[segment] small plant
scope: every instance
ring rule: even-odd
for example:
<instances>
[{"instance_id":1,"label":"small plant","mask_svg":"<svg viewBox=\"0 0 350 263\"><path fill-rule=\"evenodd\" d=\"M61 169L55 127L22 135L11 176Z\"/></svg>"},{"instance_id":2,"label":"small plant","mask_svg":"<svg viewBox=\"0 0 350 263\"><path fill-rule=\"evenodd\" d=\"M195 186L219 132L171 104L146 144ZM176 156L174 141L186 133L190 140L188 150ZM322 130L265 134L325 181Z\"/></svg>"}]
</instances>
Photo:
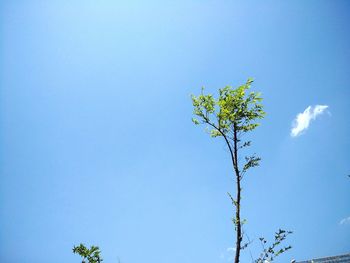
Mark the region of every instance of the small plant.
<instances>
[{"instance_id":1,"label":"small plant","mask_svg":"<svg viewBox=\"0 0 350 263\"><path fill-rule=\"evenodd\" d=\"M286 239L289 234L292 234L292 231L288 231L280 229L275 234L275 239L273 243L268 247L266 247L267 241L264 237L259 238L259 239L261 243L263 250L261 253L259 258L254 261L256 263L260 263L271 262L278 256L283 253L292 248L291 246L280 247L281 243Z\"/></svg>"},{"instance_id":2,"label":"small plant","mask_svg":"<svg viewBox=\"0 0 350 263\"><path fill-rule=\"evenodd\" d=\"M73 253L75 254L79 254L82 258L82 263L99 263L103 261L103 260L100 255L101 252L98 246L91 246L89 250L85 245L81 243L79 246L74 246L73 249Z\"/></svg>"}]
</instances>

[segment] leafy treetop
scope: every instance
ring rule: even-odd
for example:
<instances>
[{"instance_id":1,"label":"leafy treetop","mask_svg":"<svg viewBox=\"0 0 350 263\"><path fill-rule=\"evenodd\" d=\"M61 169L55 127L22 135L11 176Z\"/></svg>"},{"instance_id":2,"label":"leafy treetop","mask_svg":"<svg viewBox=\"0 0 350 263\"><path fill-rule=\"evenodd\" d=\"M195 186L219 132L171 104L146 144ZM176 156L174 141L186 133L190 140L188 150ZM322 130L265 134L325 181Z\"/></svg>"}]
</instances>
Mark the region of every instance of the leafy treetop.
<instances>
[{"instance_id":1,"label":"leafy treetop","mask_svg":"<svg viewBox=\"0 0 350 263\"><path fill-rule=\"evenodd\" d=\"M210 125L212 129L210 130L211 137L226 136L231 139L233 129L237 132L247 132L256 128L259 124L255 122L256 119L260 119L264 117L265 113L263 110L263 106L260 102L262 101L261 94L257 92L253 92L247 93L253 81L252 79L248 79L246 83L233 90L232 86L227 86L219 90L219 98L216 100L211 94L205 95L203 93L204 88L202 88L202 94L197 97L192 95L192 100L194 108L194 113L197 117L191 120L196 124L204 123Z\"/></svg>"}]
</instances>

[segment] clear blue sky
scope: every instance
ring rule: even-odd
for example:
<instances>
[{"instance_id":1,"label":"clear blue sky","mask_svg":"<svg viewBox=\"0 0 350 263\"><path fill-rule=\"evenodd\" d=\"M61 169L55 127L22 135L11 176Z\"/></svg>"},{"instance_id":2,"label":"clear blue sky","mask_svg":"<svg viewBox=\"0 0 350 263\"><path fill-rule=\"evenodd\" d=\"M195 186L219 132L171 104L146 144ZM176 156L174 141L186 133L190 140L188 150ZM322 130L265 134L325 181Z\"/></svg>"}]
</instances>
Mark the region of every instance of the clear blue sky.
<instances>
[{"instance_id":1,"label":"clear blue sky","mask_svg":"<svg viewBox=\"0 0 350 263\"><path fill-rule=\"evenodd\" d=\"M79 262L79 257L71 253L72 246L81 242L100 245L106 263L117 262L118 256L123 263L218 263L229 262L234 239L231 221L232 209L226 192L234 190L227 150L220 139L211 139L202 128L191 124L192 110L190 94L198 94L202 85L211 93L227 84L237 86L250 77L256 78L253 89L262 92L267 116L251 137L254 143L251 149L262 157L261 166L251 172L244 182L243 216L249 220L245 230L253 242L250 249L254 257L260 249L257 238L262 235L271 240L274 231L281 227L295 231L289 240L294 248L276 262L289 262L291 258L302 259L350 252L350 181L350 120L350 48L350 4L346 1L181 1L28 1L1 1L0 106L0 261L6 263L44 263ZM328 105L327 110L310 123L309 128L296 138L290 135L293 121L298 114L313 105ZM249 252L245 251L242 262L250 262Z\"/></svg>"}]
</instances>

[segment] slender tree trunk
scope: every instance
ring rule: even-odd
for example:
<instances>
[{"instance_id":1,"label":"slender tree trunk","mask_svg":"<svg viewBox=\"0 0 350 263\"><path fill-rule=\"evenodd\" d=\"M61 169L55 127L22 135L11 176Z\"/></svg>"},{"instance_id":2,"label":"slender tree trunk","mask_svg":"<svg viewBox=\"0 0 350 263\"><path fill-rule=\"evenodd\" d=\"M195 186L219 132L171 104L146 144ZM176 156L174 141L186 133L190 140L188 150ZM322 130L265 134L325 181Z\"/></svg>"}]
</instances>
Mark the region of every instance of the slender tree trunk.
<instances>
[{"instance_id":1,"label":"slender tree trunk","mask_svg":"<svg viewBox=\"0 0 350 263\"><path fill-rule=\"evenodd\" d=\"M238 142L236 125L234 125L234 160L233 165L234 163L234 169L236 177L236 193L237 191L236 198L236 203L237 201L236 210L236 215L235 215L237 231L236 232L236 244L235 259L235 263L239 263L240 257L241 246L242 236L241 222L240 215L241 192L241 187L240 182L241 184L241 179L239 170L238 165L238 157L237 159L238 151L238 145L237 147Z\"/></svg>"},{"instance_id":2,"label":"slender tree trunk","mask_svg":"<svg viewBox=\"0 0 350 263\"><path fill-rule=\"evenodd\" d=\"M236 200L236 214L235 217L237 230L236 228L236 240L235 263L239 263L240 257L241 246L242 238L242 228L240 216L241 193L241 178L239 169L238 164L238 146L237 127L235 123L234 125L234 135L233 142L234 144L232 149L231 145L228 139L223 132L214 125L213 127L219 131L222 135L229 149L231 157L233 168L236 178L236 193L237 191Z\"/></svg>"},{"instance_id":3,"label":"slender tree trunk","mask_svg":"<svg viewBox=\"0 0 350 263\"><path fill-rule=\"evenodd\" d=\"M240 207L241 195L240 180L238 179L236 183L237 189L237 197L236 218L237 225L236 238L236 250L235 259L235 263L239 263L241 247L242 235L241 223L240 216Z\"/></svg>"}]
</instances>

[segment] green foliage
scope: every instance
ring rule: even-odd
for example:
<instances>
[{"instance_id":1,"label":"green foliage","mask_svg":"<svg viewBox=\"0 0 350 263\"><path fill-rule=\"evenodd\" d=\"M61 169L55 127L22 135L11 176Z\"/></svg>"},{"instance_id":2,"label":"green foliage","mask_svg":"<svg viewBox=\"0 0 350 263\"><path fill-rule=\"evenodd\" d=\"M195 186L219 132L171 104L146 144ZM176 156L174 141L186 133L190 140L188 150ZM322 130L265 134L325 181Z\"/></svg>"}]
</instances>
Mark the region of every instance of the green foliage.
<instances>
[{"instance_id":1,"label":"green foliage","mask_svg":"<svg viewBox=\"0 0 350 263\"><path fill-rule=\"evenodd\" d=\"M243 173L247 171L248 169L259 165L259 161L262 159L259 157L257 157L254 155L250 156L246 156L245 158L246 162L243 167L242 171Z\"/></svg>"},{"instance_id":2,"label":"green foliage","mask_svg":"<svg viewBox=\"0 0 350 263\"><path fill-rule=\"evenodd\" d=\"M98 246L91 246L90 249L89 249L82 244L78 245L80 246L74 246L73 249L73 253L75 254L79 254L82 258L82 263L99 263L103 261L100 255L100 250Z\"/></svg>"},{"instance_id":3,"label":"green foliage","mask_svg":"<svg viewBox=\"0 0 350 263\"><path fill-rule=\"evenodd\" d=\"M264 117L265 113L263 109L261 94L256 92L252 92L248 93L249 90L253 81L252 79L248 79L248 81L234 90L231 86L227 86L219 90L219 96L216 100L211 93L207 95L203 94L205 88L202 88L202 94L198 96L192 96L192 101L194 108L194 113L197 117L191 120L197 125L203 123L208 124L213 129L209 132L212 137L225 136L230 137L234 128L238 132L247 132L253 130L259 125L256 120Z\"/></svg>"},{"instance_id":4,"label":"green foliage","mask_svg":"<svg viewBox=\"0 0 350 263\"><path fill-rule=\"evenodd\" d=\"M259 238L260 241L262 246L263 250L261 253L259 258L254 261L255 263L259 263L272 262L275 258L293 247L289 246L291 245L283 247L280 246L282 242L286 239L288 235L292 233L292 231L288 231L280 229L275 234L274 241L270 246L266 247L267 240L264 238Z\"/></svg>"}]
</instances>

